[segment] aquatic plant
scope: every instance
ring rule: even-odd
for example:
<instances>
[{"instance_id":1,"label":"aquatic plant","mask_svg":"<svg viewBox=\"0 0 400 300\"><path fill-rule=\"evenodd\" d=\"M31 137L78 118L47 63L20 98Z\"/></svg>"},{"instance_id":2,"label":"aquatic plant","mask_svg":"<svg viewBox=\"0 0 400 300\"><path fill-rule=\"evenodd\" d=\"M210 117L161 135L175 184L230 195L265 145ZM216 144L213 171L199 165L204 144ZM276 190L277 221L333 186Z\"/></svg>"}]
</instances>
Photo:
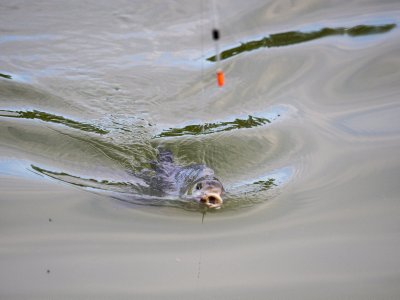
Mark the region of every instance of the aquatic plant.
<instances>
[{"instance_id":1,"label":"aquatic plant","mask_svg":"<svg viewBox=\"0 0 400 300\"><path fill-rule=\"evenodd\" d=\"M4 110L0 110L0 117L20 118L27 119L37 119L46 122L61 124L72 128L77 129L88 132L91 132L99 134L106 134L109 132L91 124L85 123L80 122L73 120L60 116L36 110L28 111L20 111Z\"/></svg>"},{"instance_id":2,"label":"aquatic plant","mask_svg":"<svg viewBox=\"0 0 400 300\"><path fill-rule=\"evenodd\" d=\"M199 124L193 125L188 125L184 127L180 128L172 128L165 130L156 136L154 138L169 137L173 137L187 135L201 135L214 133L224 131L228 131L236 129L252 128L264 125L272 122L268 119L259 117L254 117L249 115L247 119L243 119L237 118L232 121Z\"/></svg>"},{"instance_id":3,"label":"aquatic plant","mask_svg":"<svg viewBox=\"0 0 400 300\"><path fill-rule=\"evenodd\" d=\"M376 34L386 33L396 27L396 24L375 25L360 25L349 28L342 27L336 28L328 28L328 27L315 31L308 32L294 31L272 34L259 40L256 40L243 43L239 46L225 50L220 53L220 59L222 60L230 58L244 52L252 51L264 47L279 47L292 45L301 43L330 36L339 35L347 35L353 37ZM212 56L206 59L212 62L216 62L217 56Z\"/></svg>"}]
</instances>

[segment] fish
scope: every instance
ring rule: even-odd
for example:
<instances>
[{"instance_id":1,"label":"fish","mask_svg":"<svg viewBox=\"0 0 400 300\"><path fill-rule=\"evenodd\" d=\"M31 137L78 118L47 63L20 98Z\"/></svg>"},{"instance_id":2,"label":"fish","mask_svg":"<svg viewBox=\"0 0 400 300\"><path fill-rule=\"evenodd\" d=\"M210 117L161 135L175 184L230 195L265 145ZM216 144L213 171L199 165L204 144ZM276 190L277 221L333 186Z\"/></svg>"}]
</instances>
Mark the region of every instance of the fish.
<instances>
[{"instance_id":1,"label":"fish","mask_svg":"<svg viewBox=\"0 0 400 300\"><path fill-rule=\"evenodd\" d=\"M223 196L225 189L213 170L204 164L191 164L186 166L182 166L174 162L174 157L172 152L167 149L158 149L158 154L157 159L151 163L152 167L155 172L150 181L150 187L167 196L176 196L189 201L196 201L202 206L213 209L220 209L223 204Z\"/></svg>"}]
</instances>

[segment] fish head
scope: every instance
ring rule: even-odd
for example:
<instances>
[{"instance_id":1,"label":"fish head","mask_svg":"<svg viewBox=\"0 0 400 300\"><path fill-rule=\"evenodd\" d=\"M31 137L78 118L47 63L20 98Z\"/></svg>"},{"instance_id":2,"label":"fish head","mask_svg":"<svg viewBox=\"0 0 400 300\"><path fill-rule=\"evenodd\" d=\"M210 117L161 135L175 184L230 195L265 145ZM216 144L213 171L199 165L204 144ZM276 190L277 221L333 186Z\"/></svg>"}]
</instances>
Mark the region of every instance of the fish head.
<instances>
[{"instance_id":1,"label":"fish head","mask_svg":"<svg viewBox=\"0 0 400 300\"><path fill-rule=\"evenodd\" d=\"M221 208L223 202L222 195L224 191L223 186L219 180L215 179L203 179L203 180L196 182L192 190L192 195L196 201L205 206L209 208L213 208L217 209Z\"/></svg>"}]
</instances>

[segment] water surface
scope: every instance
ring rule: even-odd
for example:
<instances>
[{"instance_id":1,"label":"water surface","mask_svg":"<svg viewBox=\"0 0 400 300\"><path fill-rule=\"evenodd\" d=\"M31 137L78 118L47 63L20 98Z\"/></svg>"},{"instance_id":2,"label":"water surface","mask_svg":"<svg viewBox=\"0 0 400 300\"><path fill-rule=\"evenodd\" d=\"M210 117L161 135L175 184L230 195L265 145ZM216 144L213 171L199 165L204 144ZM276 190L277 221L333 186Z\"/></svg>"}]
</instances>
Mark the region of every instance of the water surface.
<instances>
[{"instance_id":1,"label":"water surface","mask_svg":"<svg viewBox=\"0 0 400 300\"><path fill-rule=\"evenodd\" d=\"M399 204L400 88L400 4L396 1L218 1L221 42L222 67L226 74L226 86L218 88L215 81L214 45L210 37L213 21L211 1L157 1L134 2L128 1L42 1L38 3L23 1L0 3L0 296L9 299L77 298L210 299L320 298L383 299L399 298L400 271ZM225 208L203 215L199 208L175 199L155 197L140 175L148 170L159 146L172 150L178 164L204 163L213 168L227 190Z\"/></svg>"}]
</instances>

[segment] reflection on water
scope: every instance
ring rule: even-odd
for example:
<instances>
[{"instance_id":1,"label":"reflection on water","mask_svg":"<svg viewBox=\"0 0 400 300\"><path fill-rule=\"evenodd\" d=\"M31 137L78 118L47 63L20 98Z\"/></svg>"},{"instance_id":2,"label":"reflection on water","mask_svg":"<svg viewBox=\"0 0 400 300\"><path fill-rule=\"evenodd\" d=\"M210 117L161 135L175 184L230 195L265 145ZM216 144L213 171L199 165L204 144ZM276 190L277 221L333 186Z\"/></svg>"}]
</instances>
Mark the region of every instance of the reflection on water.
<instances>
[{"instance_id":1,"label":"reflection on water","mask_svg":"<svg viewBox=\"0 0 400 300\"><path fill-rule=\"evenodd\" d=\"M346 34L350 36L359 36L377 34L389 32L391 30L396 27L396 24L387 24L378 26L366 25L360 25L345 29L343 34Z\"/></svg>"},{"instance_id":2,"label":"reflection on water","mask_svg":"<svg viewBox=\"0 0 400 300\"><path fill-rule=\"evenodd\" d=\"M271 178L267 180L261 180L253 183L256 185L259 185L261 190L268 190L272 188L273 186L277 186L277 184L275 184L275 179L273 178Z\"/></svg>"},{"instance_id":3,"label":"reflection on water","mask_svg":"<svg viewBox=\"0 0 400 300\"><path fill-rule=\"evenodd\" d=\"M33 171L60 181L94 191L106 193L116 199L133 204L155 206L165 206L181 208L193 211L202 211L202 207L194 200L168 195L160 195L159 190L155 190L150 187L148 183L150 182L154 172L150 170L143 170L139 174L127 173L131 181L121 182L103 179L84 178L79 176L69 174L65 172L57 172L48 170L32 164L31 167ZM277 182L278 176L274 179L272 173L270 178L255 181L252 183L247 183L237 184L234 188L226 190L223 207L225 209L235 209L243 207L248 207L258 203L265 202L268 195L266 192L278 186Z\"/></svg>"},{"instance_id":4,"label":"reflection on water","mask_svg":"<svg viewBox=\"0 0 400 300\"><path fill-rule=\"evenodd\" d=\"M254 117L249 115L247 119L243 119L237 118L235 120L231 121L201 124L197 125L188 125L182 128L172 128L165 130L161 133L154 138L165 137L172 137L188 135L202 135L231 130L240 129L252 128L264 125L271 122L269 119L260 117Z\"/></svg>"},{"instance_id":5,"label":"reflection on water","mask_svg":"<svg viewBox=\"0 0 400 300\"><path fill-rule=\"evenodd\" d=\"M109 189L105 188L110 186L117 187L126 187L132 184L125 182L115 182L107 180L99 180L87 178L82 178L78 176L71 175L67 173L63 172L56 172L47 170L31 164L31 168L35 171L41 174L63 181L67 182L71 184L83 187L87 187L103 189Z\"/></svg>"},{"instance_id":6,"label":"reflection on water","mask_svg":"<svg viewBox=\"0 0 400 300\"><path fill-rule=\"evenodd\" d=\"M2 77L8 79L12 79L12 76L10 75L5 74L1 73L0 72L0 77Z\"/></svg>"},{"instance_id":7,"label":"reflection on water","mask_svg":"<svg viewBox=\"0 0 400 300\"><path fill-rule=\"evenodd\" d=\"M292 45L306 42L325 37L339 35L346 35L354 37L390 32L389 31L396 27L396 24L386 24L384 25L375 26L369 25L360 25L349 28L342 27L336 28L324 28L318 31L306 32L294 31L272 34L268 37L265 37L259 40L242 43L241 45L221 52L220 56L221 60L227 59L244 52L251 51L264 47L279 47ZM216 56L212 56L206 59L215 63L216 60Z\"/></svg>"},{"instance_id":8,"label":"reflection on water","mask_svg":"<svg viewBox=\"0 0 400 300\"><path fill-rule=\"evenodd\" d=\"M60 124L76 129L88 132L91 132L99 134L106 134L109 132L90 124L79 122L74 120L68 119L62 116L59 116L52 114L36 110L30 111L20 111L4 110L0 110L0 117L18 118L27 119L35 119L51 123Z\"/></svg>"},{"instance_id":9,"label":"reflection on water","mask_svg":"<svg viewBox=\"0 0 400 300\"><path fill-rule=\"evenodd\" d=\"M400 121L400 56L399 1L327 0L218 1L221 32L231 46L223 49L224 69L232 82L221 90L214 85L214 68L204 60L215 52L209 32L212 27L212 10L206 1L23 1L0 2L0 233L0 288L2 299L41 299L49 297L168 299L263 299L267 298L300 299L348 298L355 299L399 299L400 240L399 235ZM202 225L199 204L173 196L165 196L152 189L145 179L156 173L151 164L160 145L172 151L178 165L204 164L213 169L226 190L223 209L206 216ZM278 47L264 56L261 47ZM253 49L250 55L234 56Z\"/></svg>"}]
</instances>

